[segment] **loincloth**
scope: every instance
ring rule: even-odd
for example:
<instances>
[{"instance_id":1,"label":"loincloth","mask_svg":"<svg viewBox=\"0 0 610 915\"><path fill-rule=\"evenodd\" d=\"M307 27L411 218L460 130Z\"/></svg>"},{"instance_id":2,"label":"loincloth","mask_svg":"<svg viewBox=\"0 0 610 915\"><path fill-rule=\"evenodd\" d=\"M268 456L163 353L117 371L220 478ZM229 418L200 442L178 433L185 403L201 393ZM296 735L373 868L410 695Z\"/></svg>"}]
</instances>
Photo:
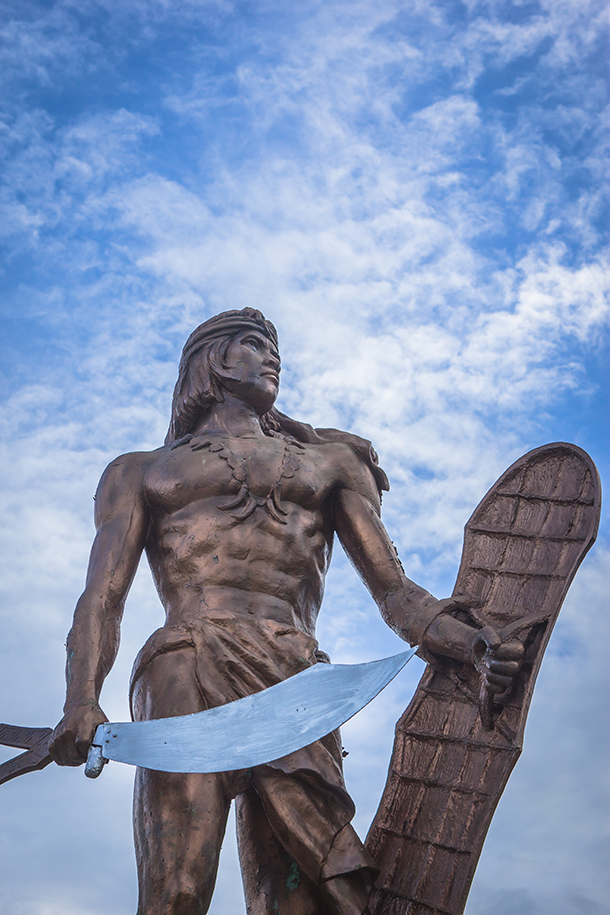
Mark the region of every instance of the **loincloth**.
<instances>
[{"instance_id":1,"label":"loincloth","mask_svg":"<svg viewBox=\"0 0 610 915\"><path fill-rule=\"evenodd\" d=\"M346 789L343 777L340 734L338 730L323 739L286 756L244 772L226 773L223 777L227 792L233 797L253 785L261 800L268 820L281 843L314 882L363 868L378 871L350 824L355 812L354 804ZM315 639L303 632L271 620L237 618L228 612L217 611L196 623L160 628L150 637L135 660L130 687L131 716L137 719L143 717L137 698L139 682L156 658L171 652L186 652L194 658L193 673L201 698L201 709L213 708L265 689L319 662L328 662L328 656L321 652Z\"/></svg>"}]
</instances>

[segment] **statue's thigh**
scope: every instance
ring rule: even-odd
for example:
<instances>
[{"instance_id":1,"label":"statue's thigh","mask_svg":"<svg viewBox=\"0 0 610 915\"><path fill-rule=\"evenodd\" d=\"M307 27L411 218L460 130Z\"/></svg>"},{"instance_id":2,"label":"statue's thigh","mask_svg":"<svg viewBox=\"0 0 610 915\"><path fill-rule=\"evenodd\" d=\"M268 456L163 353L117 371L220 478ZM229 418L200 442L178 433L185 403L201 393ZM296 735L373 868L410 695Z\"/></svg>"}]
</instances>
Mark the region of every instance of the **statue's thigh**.
<instances>
[{"instance_id":1,"label":"statue's thigh","mask_svg":"<svg viewBox=\"0 0 610 915\"><path fill-rule=\"evenodd\" d=\"M189 646L168 650L155 656L140 673L134 687L132 695L132 706L135 720L147 720L189 714L204 710L207 706L201 693L196 674L196 657L195 650Z\"/></svg>"},{"instance_id":2,"label":"statue's thigh","mask_svg":"<svg viewBox=\"0 0 610 915\"><path fill-rule=\"evenodd\" d=\"M134 799L134 831L139 882L139 915L204 915L211 901L230 803L225 791L221 775L214 774L185 774L157 772L139 768L136 775Z\"/></svg>"},{"instance_id":3,"label":"statue's thigh","mask_svg":"<svg viewBox=\"0 0 610 915\"><path fill-rule=\"evenodd\" d=\"M230 804L223 778L220 774L185 774L160 772L139 768L136 775L134 795L134 830L140 889L138 915L166 915L176 913L206 912L211 898ZM145 720L199 712L206 707L196 679L194 650L187 647L161 653L151 660L141 672L135 685L132 700L135 720Z\"/></svg>"},{"instance_id":4,"label":"statue's thigh","mask_svg":"<svg viewBox=\"0 0 610 915\"><path fill-rule=\"evenodd\" d=\"M326 911L321 902L317 888L285 850L275 835L264 812L261 802L254 788L250 787L236 798L237 833L245 896L249 915L275 915L279 912L288 915L323 915Z\"/></svg>"}]
</instances>

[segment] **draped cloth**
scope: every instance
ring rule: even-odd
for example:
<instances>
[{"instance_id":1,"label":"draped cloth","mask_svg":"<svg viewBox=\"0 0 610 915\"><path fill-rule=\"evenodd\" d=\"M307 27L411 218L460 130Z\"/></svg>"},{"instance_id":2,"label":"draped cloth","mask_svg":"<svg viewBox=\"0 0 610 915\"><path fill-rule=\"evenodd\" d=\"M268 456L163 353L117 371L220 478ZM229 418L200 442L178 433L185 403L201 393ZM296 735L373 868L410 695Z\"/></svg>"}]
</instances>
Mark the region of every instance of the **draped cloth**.
<instances>
[{"instance_id":1,"label":"draped cloth","mask_svg":"<svg viewBox=\"0 0 610 915\"><path fill-rule=\"evenodd\" d=\"M355 809L343 779L340 734L336 731L321 740L277 760L243 771L224 773L222 777L228 796L235 797L253 784L273 831L283 846L307 875L317 884L331 877L367 868L373 877L379 871L350 824ZM170 652L187 653L192 659L192 669L201 700L201 710L216 707L262 690L317 663L329 662L328 656L321 652L315 639L303 632L272 620L238 617L229 612L213 611L203 621L159 628L147 641L135 661L131 680L130 695L132 717L137 720L147 717L139 686L154 666L155 659Z\"/></svg>"}]
</instances>

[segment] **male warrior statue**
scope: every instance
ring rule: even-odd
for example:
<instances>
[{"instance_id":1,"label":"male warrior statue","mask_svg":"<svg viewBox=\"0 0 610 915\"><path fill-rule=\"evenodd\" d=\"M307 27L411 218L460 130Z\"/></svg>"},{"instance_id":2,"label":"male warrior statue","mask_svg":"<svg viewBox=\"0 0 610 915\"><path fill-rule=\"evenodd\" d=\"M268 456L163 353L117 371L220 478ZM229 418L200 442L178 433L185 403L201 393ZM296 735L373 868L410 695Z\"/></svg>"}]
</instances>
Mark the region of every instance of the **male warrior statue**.
<instances>
[{"instance_id":1,"label":"male warrior statue","mask_svg":"<svg viewBox=\"0 0 610 915\"><path fill-rule=\"evenodd\" d=\"M490 693L506 690L520 667L521 646L501 641L489 627L478 631L450 615L459 608L450 600L438 601L407 578L380 518L380 494L389 486L369 442L338 430L315 430L274 410L281 368L275 328L258 311L248 308L212 317L191 334L182 354L166 445L152 452L127 454L112 462L102 477L95 500L96 534L84 593L78 602L68 640L66 713L54 733L52 756L60 765L82 765L97 726L107 720L98 703L102 684L116 657L123 606L141 554L145 550L166 615L166 624L152 635L135 661L131 684L132 714L136 720L191 714L252 694L327 658L314 637L335 532L374 598L386 622L404 639L432 655L448 656L478 666ZM230 802L237 800L238 839L248 911L252 915L363 915L377 868L350 824L355 809L343 782L339 736L333 734L301 750L247 771L212 774L176 774L139 769L136 776L134 814L139 883L139 915L204 915L209 906Z\"/></svg>"}]
</instances>

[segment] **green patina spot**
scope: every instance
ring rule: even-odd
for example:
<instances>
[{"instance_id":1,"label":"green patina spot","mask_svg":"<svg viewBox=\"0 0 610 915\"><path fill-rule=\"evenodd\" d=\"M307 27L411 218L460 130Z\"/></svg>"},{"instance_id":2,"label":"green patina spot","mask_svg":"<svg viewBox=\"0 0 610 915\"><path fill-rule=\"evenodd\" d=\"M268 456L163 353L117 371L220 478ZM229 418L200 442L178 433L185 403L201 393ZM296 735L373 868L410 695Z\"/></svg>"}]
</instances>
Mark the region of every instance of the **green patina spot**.
<instances>
[{"instance_id":1,"label":"green patina spot","mask_svg":"<svg viewBox=\"0 0 610 915\"><path fill-rule=\"evenodd\" d=\"M286 889L290 892L296 891L299 887L301 882L301 872L296 862L292 862L286 881Z\"/></svg>"}]
</instances>

